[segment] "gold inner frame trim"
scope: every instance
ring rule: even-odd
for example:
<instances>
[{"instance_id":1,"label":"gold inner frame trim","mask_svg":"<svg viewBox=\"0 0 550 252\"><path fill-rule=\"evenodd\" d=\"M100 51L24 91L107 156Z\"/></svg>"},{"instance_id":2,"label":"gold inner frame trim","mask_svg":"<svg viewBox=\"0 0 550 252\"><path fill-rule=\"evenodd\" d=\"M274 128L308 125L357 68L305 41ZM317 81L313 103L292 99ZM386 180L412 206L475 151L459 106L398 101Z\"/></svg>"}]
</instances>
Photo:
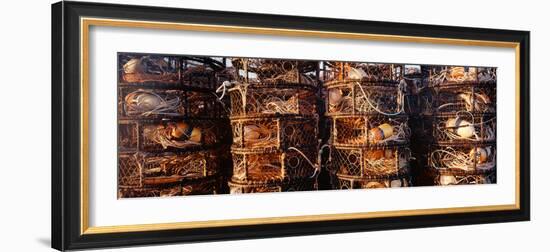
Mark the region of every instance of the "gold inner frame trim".
<instances>
[{"instance_id":1,"label":"gold inner frame trim","mask_svg":"<svg viewBox=\"0 0 550 252\"><path fill-rule=\"evenodd\" d=\"M93 234L167 230L245 225L278 224L284 223L358 219L405 216L481 212L512 210L520 209L520 162L520 124L519 119L520 111L519 107L521 98L519 94L520 82L520 43L512 42L441 38L356 33L318 31L239 26L211 25L188 23L178 23L112 19L106 19L82 17L80 21L81 86L81 203L81 227L80 231L81 235ZM469 46L481 46L511 48L515 48L516 100L516 158L515 177L516 181L515 194L515 204L427 209L387 211L352 213L274 217L201 221L110 226L103 226L89 227L89 128L89 30L91 26L121 27L151 29L178 30L191 31L264 35L326 38L368 40L373 41L423 43Z\"/></svg>"}]
</instances>

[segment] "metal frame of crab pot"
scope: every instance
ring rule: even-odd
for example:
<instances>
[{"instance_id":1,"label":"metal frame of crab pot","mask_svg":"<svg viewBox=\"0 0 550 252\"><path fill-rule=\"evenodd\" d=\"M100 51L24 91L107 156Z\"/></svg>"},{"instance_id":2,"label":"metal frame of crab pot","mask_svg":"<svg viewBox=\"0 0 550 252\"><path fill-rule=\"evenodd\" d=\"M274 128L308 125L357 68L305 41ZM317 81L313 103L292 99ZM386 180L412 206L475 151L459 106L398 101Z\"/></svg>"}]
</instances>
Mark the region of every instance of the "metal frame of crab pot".
<instances>
[{"instance_id":1,"label":"metal frame of crab pot","mask_svg":"<svg viewBox=\"0 0 550 252\"><path fill-rule=\"evenodd\" d=\"M223 161L231 159L220 154L224 148L229 154L230 137L229 120L222 102L218 101L214 91L219 82L234 78L225 72L225 58L214 58L158 54L118 53L119 65L118 98L118 135L119 149L118 160L119 197L144 197L153 196L221 193L228 190L226 185L222 182L229 172L227 168L220 165ZM191 127L199 127L201 132L201 144L180 147L164 146L146 137L145 131L165 126L169 123L186 122ZM173 174L169 176L161 174L151 175L145 174L146 160L150 157L169 159L176 158L171 166L178 166L176 159L197 156L204 156L204 160L198 157L194 162L204 161L200 167L196 167L195 176L186 176L179 174ZM147 114L140 111L131 111L126 102L126 96L134 92L145 92L164 99L179 99L174 111L166 111L171 114ZM134 58L138 63L144 57L150 59L160 60L169 65L169 73L148 74L144 75L135 74L129 75L124 72L124 64ZM185 169L186 164L179 164L180 167L170 167L176 169ZM131 179L140 183L125 183ZM214 189L208 190L209 186Z\"/></svg>"},{"instance_id":2,"label":"metal frame of crab pot","mask_svg":"<svg viewBox=\"0 0 550 252\"><path fill-rule=\"evenodd\" d=\"M434 83L434 76L442 76L443 71L450 73L449 67L443 67L429 66L429 91L423 94L430 102L424 103L423 110L424 121L432 123L432 136L427 161L427 168L433 176L434 184L441 185L440 176L453 176L458 184L481 183L496 183L496 160L493 168L483 170L478 168L478 154L473 155L472 165L474 169L468 170L457 168L437 168L432 166L432 162L440 162L436 156L434 161L434 152L441 152L447 150L458 151L458 154L464 156L466 151L470 150L477 153L478 148L490 148L493 156L496 155L496 79L480 79L481 73L495 75L496 69L488 67L476 67L475 75L462 81L449 81L440 78ZM458 135L460 129L465 129L463 135L470 135L470 131L474 131L477 139ZM463 72L467 73L471 67L464 67ZM461 126L458 120L468 120ZM454 122L455 126L448 126Z\"/></svg>"},{"instance_id":3,"label":"metal frame of crab pot","mask_svg":"<svg viewBox=\"0 0 550 252\"><path fill-rule=\"evenodd\" d=\"M297 179L293 180L287 180L276 182L269 182L247 181L238 181L230 180L228 183L231 193L232 194L261 193L274 192L281 192L304 191L310 191L315 189L316 185L315 186L316 181L313 179Z\"/></svg>"}]
</instances>

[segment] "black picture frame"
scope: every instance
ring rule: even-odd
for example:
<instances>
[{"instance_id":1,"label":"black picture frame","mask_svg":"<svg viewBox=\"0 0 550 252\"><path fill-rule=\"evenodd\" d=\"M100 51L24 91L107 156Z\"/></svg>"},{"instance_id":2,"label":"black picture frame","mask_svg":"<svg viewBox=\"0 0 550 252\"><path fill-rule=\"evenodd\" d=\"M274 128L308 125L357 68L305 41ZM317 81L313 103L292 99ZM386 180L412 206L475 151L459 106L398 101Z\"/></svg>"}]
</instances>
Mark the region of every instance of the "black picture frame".
<instances>
[{"instance_id":1,"label":"black picture frame","mask_svg":"<svg viewBox=\"0 0 550 252\"><path fill-rule=\"evenodd\" d=\"M57 2L52 5L52 170L52 230L52 247L59 250L65 250L149 244L259 238L397 229L519 221L528 221L530 217L530 86L529 48L530 36L528 31L505 30L414 24L275 15L141 6L72 2ZM82 234L81 209L81 172L79 168L82 160L80 149L81 110L79 105L81 100L80 39L80 17L95 17L134 20L146 20L164 22L173 22L304 30L319 30L323 31L457 39L514 42L519 44L519 80L521 84L519 88L519 143L519 203L517 209L507 210L403 216L341 220L294 222L288 223L163 230L152 231L118 232L95 234Z\"/></svg>"}]
</instances>

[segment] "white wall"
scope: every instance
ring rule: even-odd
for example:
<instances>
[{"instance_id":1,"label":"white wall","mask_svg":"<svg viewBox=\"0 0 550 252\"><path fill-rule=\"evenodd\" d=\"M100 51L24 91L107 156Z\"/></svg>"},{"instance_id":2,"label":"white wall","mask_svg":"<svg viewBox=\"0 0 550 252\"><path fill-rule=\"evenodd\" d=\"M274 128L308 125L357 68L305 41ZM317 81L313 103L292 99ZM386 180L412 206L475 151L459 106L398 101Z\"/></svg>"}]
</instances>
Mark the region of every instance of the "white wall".
<instances>
[{"instance_id":1,"label":"white wall","mask_svg":"<svg viewBox=\"0 0 550 252\"><path fill-rule=\"evenodd\" d=\"M302 250L333 251L357 248L367 250L402 250L447 251L515 249L544 246L545 229L550 223L550 205L547 194L550 190L550 171L546 162L545 141L550 141L547 132L547 102L550 83L545 76L548 72L549 60L550 30L543 24L548 22L547 6L542 1L486 2L466 0L458 1L432 1L420 4L407 0L381 1L355 4L351 1L249 1L202 1L152 0L136 1L123 0L117 2L174 6L193 8L359 19L511 29L531 30L532 144L532 222L388 231L270 239L127 248L128 251L192 251L196 250L249 251L288 251ZM2 251L37 251L49 249L50 225L50 8L50 1L44 0L5 2L0 11L1 24L0 97L0 152L2 175L0 182L1 207L0 214L0 247Z\"/></svg>"}]
</instances>

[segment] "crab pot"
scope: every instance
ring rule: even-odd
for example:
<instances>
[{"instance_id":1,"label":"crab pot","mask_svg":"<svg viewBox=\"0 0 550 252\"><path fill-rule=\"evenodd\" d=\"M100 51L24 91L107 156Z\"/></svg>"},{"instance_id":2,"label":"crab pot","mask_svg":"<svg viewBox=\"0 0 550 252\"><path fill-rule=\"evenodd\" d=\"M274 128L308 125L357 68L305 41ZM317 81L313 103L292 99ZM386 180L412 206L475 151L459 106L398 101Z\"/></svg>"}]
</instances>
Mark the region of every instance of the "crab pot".
<instances>
[{"instance_id":1,"label":"crab pot","mask_svg":"<svg viewBox=\"0 0 550 252\"><path fill-rule=\"evenodd\" d=\"M282 84L278 85L262 85L238 84L229 90L231 105L231 118L259 117L263 117L279 115L286 116L310 116L317 115L316 105L317 101L316 95L317 89L310 86L300 84L286 85Z\"/></svg>"},{"instance_id":2,"label":"crab pot","mask_svg":"<svg viewBox=\"0 0 550 252\"><path fill-rule=\"evenodd\" d=\"M181 62L181 81L183 86L210 90L214 90L224 81L233 79L232 75L226 68L226 58L218 57L182 57Z\"/></svg>"},{"instance_id":3,"label":"crab pot","mask_svg":"<svg viewBox=\"0 0 550 252\"><path fill-rule=\"evenodd\" d=\"M329 164L330 170L334 172L338 177L342 176L358 178L369 178L383 176L391 176L401 174L407 174L409 170L410 151L407 147L397 146L385 146L364 148L362 147L347 147L333 146L331 150L331 160Z\"/></svg>"},{"instance_id":4,"label":"crab pot","mask_svg":"<svg viewBox=\"0 0 550 252\"><path fill-rule=\"evenodd\" d=\"M404 187L408 187L412 186L411 180L410 176L405 174L401 175L389 176L384 177L372 178L359 178L343 176L338 176L333 186L336 189L364 189L387 188Z\"/></svg>"},{"instance_id":5,"label":"crab pot","mask_svg":"<svg viewBox=\"0 0 550 252\"><path fill-rule=\"evenodd\" d=\"M315 117L308 118L300 117L284 117L280 118L266 118L244 119L235 119L231 121L233 136L233 146L237 148L254 148L277 149L286 149L289 147L310 147L318 145L317 135L318 131L318 119Z\"/></svg>"},{"instance_id":6,"label":"crab pot","mask_svg":"<svg viewBox=\"0 0 550 252\"><path fill-rule=\"evenodd\" d=\"M118 121L118 149L121 151L137 151L139 143L139 123L135 121Z\"/></svg>"},{"instance_id":7,"label":"crab pot","mask_svg":"<svg viewBox=\"0 0 550 252\"><path fill-rule=\"evenodd\" d=\"M440 86L460 84L496 84L496 68L492 67L478 67L456 66L429 66L429 80L430 86Z\"/></svg>"},{"instance_id":8,"label":"crab pot","mask_svg":"<svg viewBox=\"0 0 550 252\"><path fill-rule=\"evenodd\" d=\"M240 149L232 148L233 164L233 172L232 181L253 181L265 183L278 182L285 180L290 180L307 178L313 175L316 169L318 152L317 148L305 148L299 149L304 155L295 150L289 150L285 152L277 150L272 151Z\"/></svg>"},{"instance_id":9,"label":"crab pot","mask_svg":"<svg viewBox=\"0 0 550 252\"><path fill-rule=\"evenodd\" d=\"M141 167L139 163L139 157L134 153L120 153L118 159L118 189L131 188L141 188L143 184L142 179L143 177L141 171Z\"/></svg>"},{"instance_id":10,"label":"crab pot","mask_svg":"<svg viewBox=\"0 0 550 252\"><path fill-rule=\"evenodd\" d=\"M226 118L227 114L223 105L213 93L186 90L164 89L151 89L132 87L121 87L119 90L119 119L150 119L177 118L189 117L194 118Z\"/></svg>"},{"instance_id":11,"label":"crab pot","mask_svg":"<svg viewBox=\"0 0 550 252\"><path fill-rule=\"evenodd\" d=\"M197 195L204 195L224 193L222 180L218 177L214 176L212 177L206 177L197 179L174 183L150 186L139 188L118 188L118 198L127 198L150 197L163 197L174 196Z\"/></svg>"},{"instance_id":12,"label":"crab pot","mask_svg":"<svg viewBox=\"0 0 550 252\"><path fill-rule=\"evenodd\" d=\"M475 114L467 112L456 112L458 113L433 116L433 134L432 134L435 143L444 144L472 144L475 142L494 143L496 139L496 114L492 113L482 114Z\"/></svg>"},{"instance_id":13,"label":"crab pot","mask_svg":"<svg viewBox=\"0 0 550 252\"><path fill-rule=\"evenodd\" d=\"M381 83L389 82L392 83L399 79L402 75L403 65L395 64L365 63L345 62L329 61L321 62L321 74L323 81L328 82L332 81L353 80L375 81ZM361 69L365 75L361 78L357 78L356 74L352 73L354 68L357 69Z\"/></svg>"},{"instance_id":14,"label":"crab pot","mask_svg":"<svg viewBox=\"0 0 550 252\"><path fill-rule=\"evenodd\" d=\"M230 193L233 194L257 193L272 192L281 192L304 191L309 191L314 190L315 186L315 181L312 179L298 179L300 180L285 181L277 183L266 182L244 181L229 181Z\"/></svg>"},{"instance_id":15,"label":"crab pot","mask_svg":"<svg viewBox=\"0 0 550 252\"><path fill-rule=\"evenodd\" d=\"M390 117L377 115L371 116L361 116L349 115L347 116L335 116L331 118L332 128L332 144L343 146L365 146L388 145L401 145L409 142L410 130L408 126L408 120L407 116L396 116Z\"/></svg>"},{"instance_id":16,"label":"crab pot","mask_svg":"<svg viewBox=\"0 0 550 252\"><path fill-rule=\"evenodd\" d=\"M158 154L150 153L142 154L141 157L140 164L142 168L143 178L143 184L148 185L155 185L188 179L193 179L211 176L218 174L221 166L220 161L222 153L214 150L207 151L191 151L179 153L166 153Z\"/></svg>"},{"instance_id":17,"label":"crab pot","mask_svg":"<svg viewBox=\"0 0 550 252\"><path fill-rule=\"evenodd\" d=\"M317 61L289 60L269 59L232 58L232 65L238 72L237 80L255 85L286 84L300 84L317 87L318 79L318 65Z\"/></svg>"},{"instance_id":18,"label":"crab pot","mask_svg":"<svg viewBox=\"0 0 550 252\"><path fill-rule=\"evenodd\" d=\"M425 112L435 114L455 113L458 111L465 111L473 113L496 113L496 86L492 84L456 84L452 85L448 84L443 86L434 88L434 92L433 92L430 106L425 106L426 110Z\"/></svg>"},{"instance_id":19,"label":"crab pot","mask_svg":"<svg viewBox=\"0 0 550 252\"><path fill-rule=\"evenodd\" d=\"M327 90L325 100L326 108L325 106L326 115L330 116L346 114L377 114L394 115L404 113L404 101L405 87L401 85L396 81L377 82L350 80L335 81L324 84Z\"/></svg>"},{"instance_id":20,"label":"crab pot","mask_svg":"<svg viewBox=\"0 0 550 252\"><path fill-rule=\"evenodd\" d=\"M154 83L159 84L174 84L178 83L180 79L179 75L180 63L180 58L176 56L172 56L149 54L125 53L119 53L118 55L119 83L132 84Z\"/></svg>"},{"instance_id":21,"label":"crab pot","mask_svg":"<svg viewBox=\"0 0 550 252\"><path fill-rule=\"evenodd\" d=\"M160 151L174 151L192 149L201 149L229 144L230 138L230 130L228 127L228 122L224 120L214 119L197 119L175 120L149 121L140 122L138 129L139 131L139 150L155 152Z\"/></svg>"},{"instance_id":22,"label":"crab pot","mask_svg":"<svg viewBox=\"0 0 550 252\"><path fill-rule=\"evenodd\" d=\"M470 171L455 170L445 169L432 169L434 176L434 185L454 185L477 184L492 184L496 183L497 177L496 170L494 169L482 171L478 170Z\"/></svg>"},{"instance_id":23,"label":"crab pot","mask_svg":"<svg viewBox=\"0 0 550 252\"><path fill-rule=\"evenodd\" d=\"M468 171L473 172L477 171L484 172L496 169L496 144L474 143L471 144L433 145L428 156L428 162L431 168L438 170L442 170L462 172Z\"/></svg>"}]
</instances>

